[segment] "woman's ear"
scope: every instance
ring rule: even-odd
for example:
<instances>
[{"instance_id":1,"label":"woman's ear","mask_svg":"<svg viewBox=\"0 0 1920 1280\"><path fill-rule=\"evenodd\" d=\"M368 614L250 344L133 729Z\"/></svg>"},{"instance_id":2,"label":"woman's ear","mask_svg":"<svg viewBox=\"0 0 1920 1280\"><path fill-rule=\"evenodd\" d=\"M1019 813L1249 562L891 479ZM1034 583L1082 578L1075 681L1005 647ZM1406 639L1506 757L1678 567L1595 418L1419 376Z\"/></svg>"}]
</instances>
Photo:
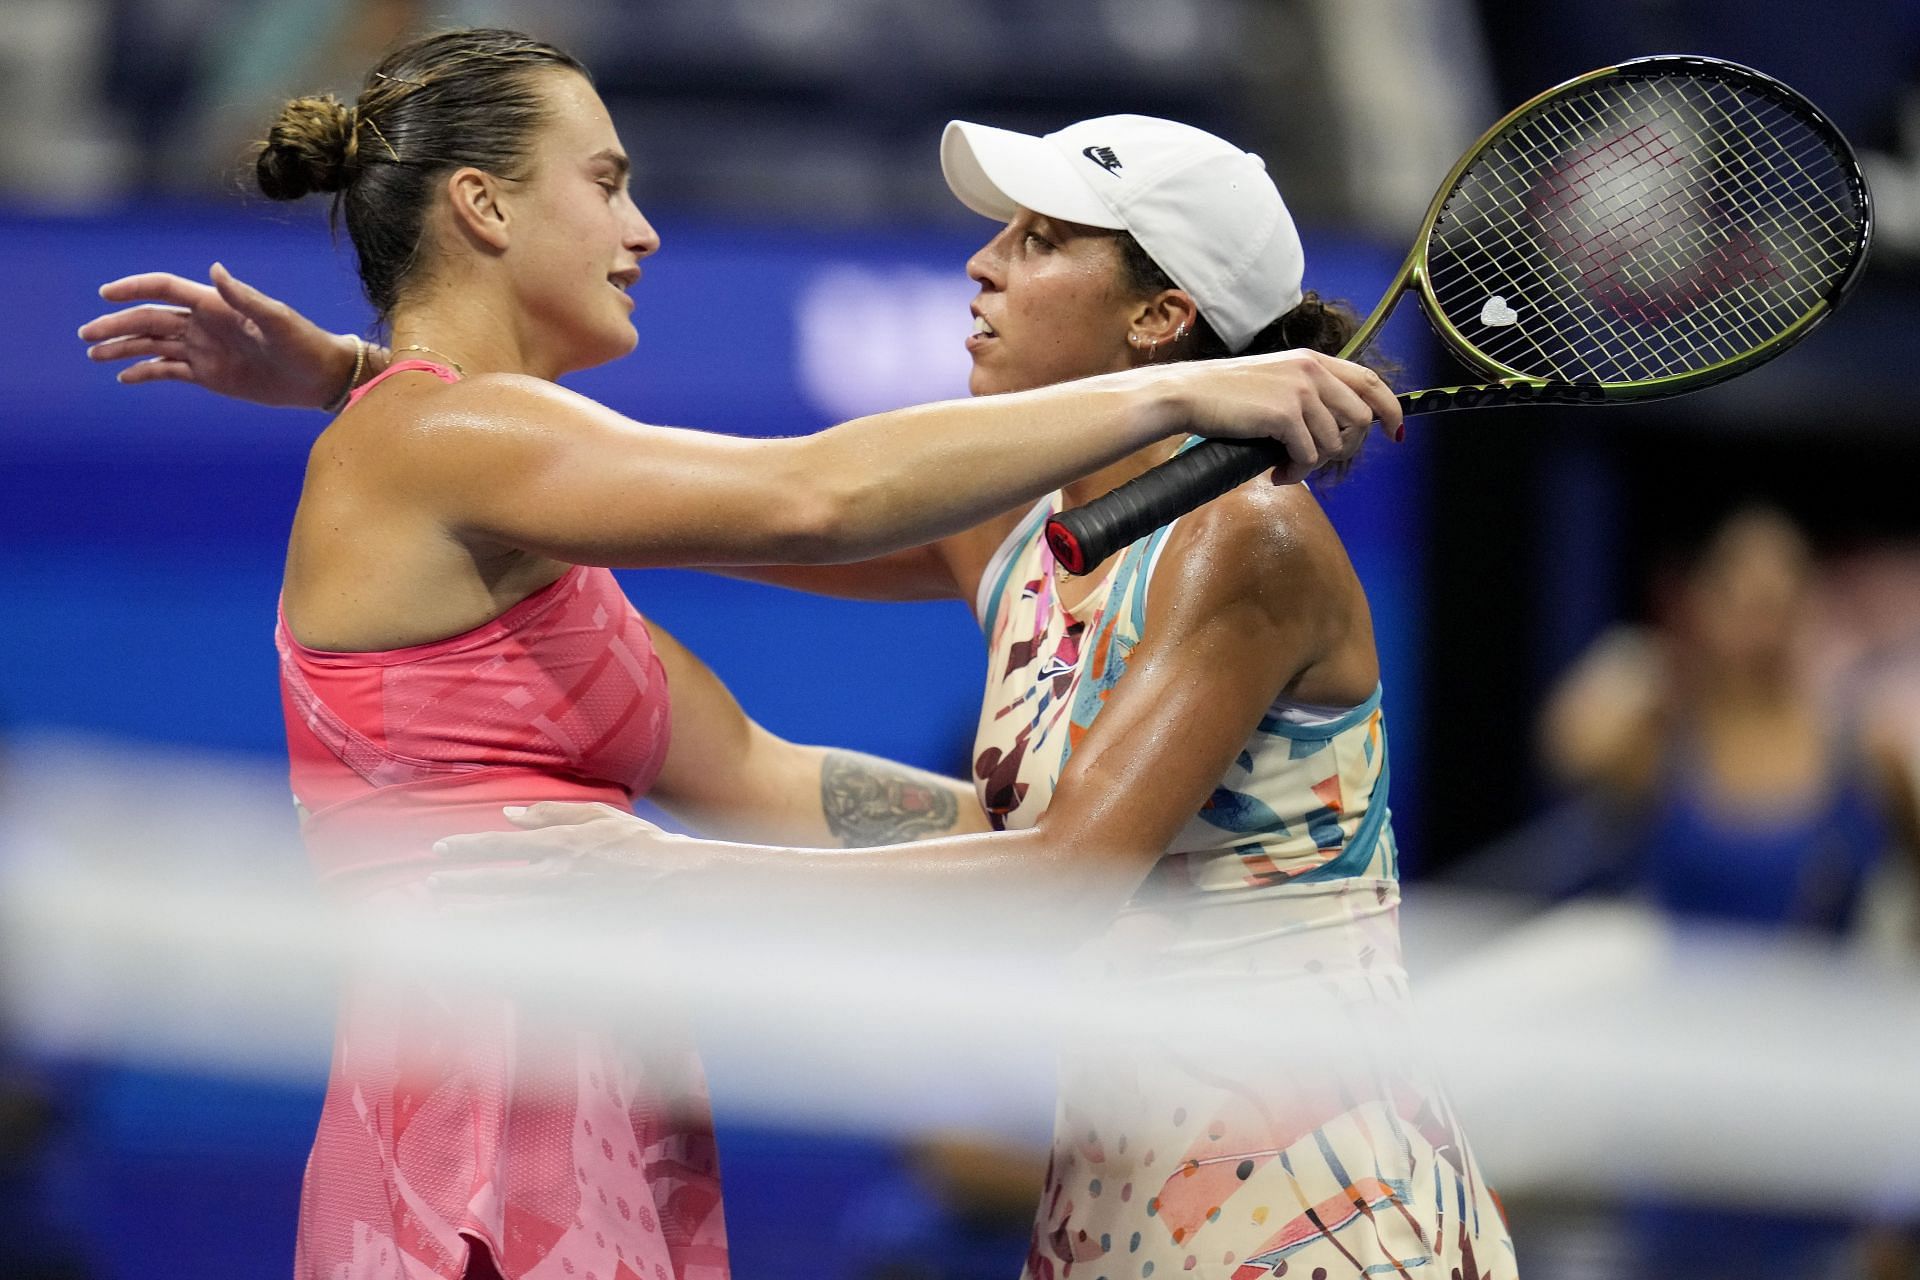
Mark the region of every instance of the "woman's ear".
<instances>
[{"instance_id":1,"label":"woman's ear","mask_svg":"<svg viewBox=\"0 0 1920 1280\"><path fill-rule=\"evenodd\" d=\"M504 251L509 241L510 217L502 199L502 188L498 177L475 167L468 166L458 169L448 177L446 187L453 224L461 233L477 243L496 252Z\"/></svg>"},{"instance_id":2,"label":"woman's ear","mask_svg":"<svg viewBox=\"0 0 1920 1280\"><path fill-rule=\"evenodd\" d=\"M1166 289L1140 304L1130 324L1127 336L1128 345L1137 356L1149 362L1164 355L1171 355L1195 333L1199 309L1189 293L1180 289Z\"/></svg>"}]
</instances>

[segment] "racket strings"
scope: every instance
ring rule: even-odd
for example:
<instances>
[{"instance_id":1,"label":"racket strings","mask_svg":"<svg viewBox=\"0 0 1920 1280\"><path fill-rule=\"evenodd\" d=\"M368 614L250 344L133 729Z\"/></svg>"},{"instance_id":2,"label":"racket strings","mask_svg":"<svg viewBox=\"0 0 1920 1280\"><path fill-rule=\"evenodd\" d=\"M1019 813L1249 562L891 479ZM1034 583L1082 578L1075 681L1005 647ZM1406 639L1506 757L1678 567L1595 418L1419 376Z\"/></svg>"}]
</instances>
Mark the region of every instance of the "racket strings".
<instances>
[{"instance_id":1,"label":"racket strings","mask_svg":"<svg viewBox=\"0 0 1920 1280\"><path fill-rule=\"evenodd\" d=\"M1459 328L1465 316L1454 309L1454 297L1496 296L1485 289L1505 289L1504 299L1514 305L1528 305L1536 313L1543 311L1542 299L1526 297L1525 287L1530 278L1553 295L1544 304L1565 311L1580 305L1584 284L1567 273L1552 259L1541 256L1506 227L1494 226L1484 233L1499 238L1491 246L1471 221L1463 219L1456 226L1486 258L1485 270L1467 263L1468 283L1457 289L1447 288L1446 262L1430 263L1444 308ZM1578 380L1567 373L1563 356L1550 351L1543 343L1556 340L1556 330L1538 323L1517 324L1501 342L1483 341L1479 344L1503 364L1527 371L1547 368L1561 381ZM1596 329L1604 331L1608 350L1635 344L1637 337L1624 320L1601 311L1586 317L1589 335ZM1495 155L1495 166L1505 169L1510 186L1521 185L1519 173ZM1522 343L1531 351L1531 361L1514 348ZM1491 206L1498 196L1487 195L1483 197Z\"/></svg>"},{"instance_id":2,"label":"racket strings","mask_svg":"<svg viewBox=\"0 0 1920 1280\"><path fill-rule=\"evenodd\" d=\"M1579 265L1578 284L1589 293L1602 297L1615 315L1624 320L1665 320L1672 312L1693 307L1702 283L1724 282L1730 275L1766 278L1777 274L1768 260L1751 253L1754 241L1716 235L1723 229L1699 214L1712 197L1698 190L1658 185L1669 174L1656 168L1649 182L1645 171L1656 165L1671 171L1701 149L1699 122L1678 117L1666 127L1695 125L1681 138L1642 122L1576 159L1575 183L1549 184L1534 203L1533 214L1544 226L1560 262ZM1614 198L1611 212L1618 222L1605 228L1597 250L1593 229L1562 217L1571 192L1584 197L1585 180L1602 165L1612 178L1603 194ZM1683 364L1723 354L1682 341ZM1695 291L1696 297L1675 296L1675 288L1658 295L1648 287L1664 280ZM1673 237L1676 216L1691 221L1691 235ZM1685 280L1687 270L1712 269L1713 278ZM1626 336L1620 324L1608 324L1609 337Z\"/></svg>"},{"instance_id":3,"label":"racket strings","mask_svg":"<svg viewBox=\"0 0 1920 1280\"><path fill-rule=\"evenodd\" d=\"M1443 206L1427 250L1431 296L1449 323L1490 359L1531 376L1590 385L1642 382L1689 373L1740 357L1777 337L1812 312L1856 257L1863 211L1849 180L1849 169L1825 134L1768 96L1718 79L1663 75L1612 77L1544 103L1499 134L1468 167Z\"/></svg>"},{"instance_id":4,"label":"racket strings","mask_svg":"<svg viewBox=\"0 0 1920 1280\"><path fill-rule=\"evenodd\" d=\"M1698 214L1711 197L1665 180L1701 145L1698 122L1680 118L1686 137L1653 129L1643 121L1619 132L1602 146L1590 146L1550 174L1543 190L1536 187L1532 213L1545 231L1560 284L1571 285L1607 304L1602 316L1607 335L1613 339L1643 338L1631 321L1663 320L1676 310L1692 309L1699 297L1674 296L1690 288L1698 294L1702 280L1685 280L1680 273L1705 263L1723 283L1729 263L1713 261L1735 252L1734 272L1752 276L1773 273L1763 258L1760 272L1734 239L1723 240L1717 251L1709 248L1718 227ZM1614 221L1596 238L1593 228L1565 216L1571 209L1591 210L1592 202L1572 207L1569 191L1584 199L1597 171L1609 178L1600 195L1608 197ZM1723 355L1721 350L1685 341L1686 332L1679 330L1681 351L1664 368L1683 367ZM1563 109L1558 120L1536 122L1533 132L1579 124ZM1692 234L1674 238L1675 215L1690 220ZM1648 286L1665 280L1673 287L1657 295ZM1507 246L1516 244L1511 228L1499 228ZM1571 168L1573 180L1554 183ZM1621 125L1647 113L1638 109ZM1563 296L1557 300L1563 306L1576 299ZM1607 371L1632 377L1633 370Z\"/></svg>"},{"instance_id":5,"label":"racket strings","mask_svg":"<svg viewBox=\"0 0 1920 1280\"><path fill-rule=\"evenodd\" d=\"M1485 156L1487 172L1476 174L1477 183L1463 182L1451 204L1456 236L1464 234L1486 261L1480 265L1466 259L1457 263L1469 276L1466 289L1442 291L1443 307L1459 323L1451 295L1479 293L1485 285L1511 289L1533 278L1553 292L1547 303L1563 312L1579 305L1585 287L1550 257L1539 255L1528 229L1510 218L1478 228L1474 210L1507 210L1515 192L1529 190L1532 176L1521 170L1508 150L1492 150ZM1546 325L1516 325L1498 353L1502 363L1522 367L1512 344L1524 341L1540 366L1564 373L1561 362L1541 344L1554 335ZM1559 130L1561 135L1593 126L1591 120L1576 119L1568 103L1555 110L1555 119L1536 121L1534 130ZM1622 321L1600 312L1587 317L1589 326L1599 326L1614 343L1632 343L1635 338ZM1444 290L1447 260L1430 260L1430 268ZM1521 145L1539 148L1540 141L1523 133L1517 139ZM1557 217L1563 235L1576 230ZM1529 298L1509 295L1510 303L1526 304ZM1534 298L1533 311L1541 311L1541 300Z\"/></svg>"},{"instance_id":6,"label":"racket strings","mask_svg":"<svg viewBox=\"0 0 1920 1280\"><path fill-rule=\"evenodd\" d=\"M1733 237L1711 247L1721 228L1699 214L1710 198L1700 191L1665 180L1701 147L1699 123L1681 117L1663 123L1668 127L1694 125L1679 138L1643 121L1623 129L1602 145L1588 147L1552 172L1543 190L1536 186L1533 213L1555 252L1548 261L1562 286L1574 286L1574 297L1564 292L1555 300L1565 308L1581 291L1607 304L1600 317L1608 339L1597 354L1607 356L1628 340L1644 355L1639 322L1660 321L1696 305L1698 297L1674 296L1679 291L1727 280L1729 264L1736 275L1773 275L1765 258L1758 265ZM1590 178L1603 169L1609 180L1601 193L1614 220L1596 238L1593 227L1567 216L1574 195L1584 199ZM1676 329L1679 350L1661 368L1666 373L1713 362L1732 352L1691 341L1685 329ZM1564 107L1555 119L1535 121L1532 133L1590 123L1571 119ZM1600 376L1631 379L1637 373L1614 358ZM1746 342L1733 342L1733 351L1762 336L1735 316L1732 328L1745 331ZM1711 268L1714 277L1687 280L1682 273ZM1500 228L1505 244L1514 246L1512 228ZM1664 281L1676 286L1658 294L1650 287ZM1638 109L1619 125L1647 113ZM1679 240L1672 233L1676 224L1684 230Z\"/></svg>"}]
</instances>

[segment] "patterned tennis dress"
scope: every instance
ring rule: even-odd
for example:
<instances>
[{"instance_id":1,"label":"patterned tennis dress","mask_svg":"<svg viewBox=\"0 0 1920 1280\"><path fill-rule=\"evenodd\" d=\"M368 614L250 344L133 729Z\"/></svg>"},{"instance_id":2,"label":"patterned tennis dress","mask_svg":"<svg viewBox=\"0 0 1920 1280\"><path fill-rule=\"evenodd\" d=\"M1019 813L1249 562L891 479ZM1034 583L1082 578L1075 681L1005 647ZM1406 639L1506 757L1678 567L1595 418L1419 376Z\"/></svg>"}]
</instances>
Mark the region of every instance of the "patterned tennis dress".
<instances>
[{"instance_id":1,"label":"patterned tennis dress","mask_svg":"<svg viewBox=\"0 0 1920 1280\"><path fill-rule=\"evenodd\" d=\"M1366 703L1331 715L1276 703L1213 793L1110 927L1072 957L1080 988L1150 1012L1093 1043L1078 1040L1064 1052L1051 1162L1022 1280L1167 1278L1342 1280L1360 1276L1479 1280L1516 1274L1505 1223L1443 1096L1414 1058L1397 924L1397 857L1387 812L1387 745L1378 690ZM1062 606L1042 528L1060 498L1039 504L1004 542L983 578L978 606L991 664L976 746L975 782L997 828L1029 827L1046 808L1061 769L1124 673L1145 621L1148 584L1167 530L1133 544L1075 615Z\"/></svg>"}]
</instances>

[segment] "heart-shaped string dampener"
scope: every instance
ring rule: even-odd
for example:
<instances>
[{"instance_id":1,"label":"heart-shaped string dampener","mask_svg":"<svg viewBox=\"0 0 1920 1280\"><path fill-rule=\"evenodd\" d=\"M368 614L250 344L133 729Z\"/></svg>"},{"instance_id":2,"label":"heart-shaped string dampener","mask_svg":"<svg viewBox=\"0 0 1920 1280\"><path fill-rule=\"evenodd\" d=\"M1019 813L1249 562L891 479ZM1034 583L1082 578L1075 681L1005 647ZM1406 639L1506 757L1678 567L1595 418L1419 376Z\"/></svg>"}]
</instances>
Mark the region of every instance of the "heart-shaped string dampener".
<instances>
[{"instance_id":1,"label":"heart-shaped string dampener","mask_svg":"<svg viewBox=\"0 0 1920 1280\"><path fill-rule=\"evenodd\" d=\"M1489 297L1483 305L1479 317L1481 324L1492 327L1503 327L1513 325L1518 319L1517 311L1507 304L1506 299L1500 295L1494 295Z\"/></svg>"}]
</instances>

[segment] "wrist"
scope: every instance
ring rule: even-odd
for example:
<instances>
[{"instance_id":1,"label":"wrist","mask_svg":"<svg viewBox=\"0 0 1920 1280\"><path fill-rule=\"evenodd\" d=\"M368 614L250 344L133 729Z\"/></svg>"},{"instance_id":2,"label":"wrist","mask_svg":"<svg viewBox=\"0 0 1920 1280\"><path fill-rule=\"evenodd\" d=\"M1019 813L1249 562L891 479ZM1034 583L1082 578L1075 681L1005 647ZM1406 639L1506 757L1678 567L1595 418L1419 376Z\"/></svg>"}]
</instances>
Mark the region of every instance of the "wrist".
<instances>
[{"instance_id":1,"label":"wrist","mask_svg":"<svg viewBox=\"0 0 1920 1280\"><path fill-rule=\"evenodd\" d=\"M1184 380L1167 377L1161 369L1143 368L1127 371L1120 375L1118 390L1122 398L1126 428L1136 447L1143 447L1176 434L1183 434L1190 430L1195 417L1195 409L1190 397L1183 393Z\"/></svg>"},{"instance_id":2,"label":"wrist","mask_svg":"<svg viewBox=\"0 0 1920 1280\"><path fill-rule=\"evenodd\" d=\"M345 408L352 393L366 378L370 345L357 335L344 335L335 349L345 363L330 382L335 389L332 399L320 406L327 413L336 414Z\"/></svg>"}]
</instances>

